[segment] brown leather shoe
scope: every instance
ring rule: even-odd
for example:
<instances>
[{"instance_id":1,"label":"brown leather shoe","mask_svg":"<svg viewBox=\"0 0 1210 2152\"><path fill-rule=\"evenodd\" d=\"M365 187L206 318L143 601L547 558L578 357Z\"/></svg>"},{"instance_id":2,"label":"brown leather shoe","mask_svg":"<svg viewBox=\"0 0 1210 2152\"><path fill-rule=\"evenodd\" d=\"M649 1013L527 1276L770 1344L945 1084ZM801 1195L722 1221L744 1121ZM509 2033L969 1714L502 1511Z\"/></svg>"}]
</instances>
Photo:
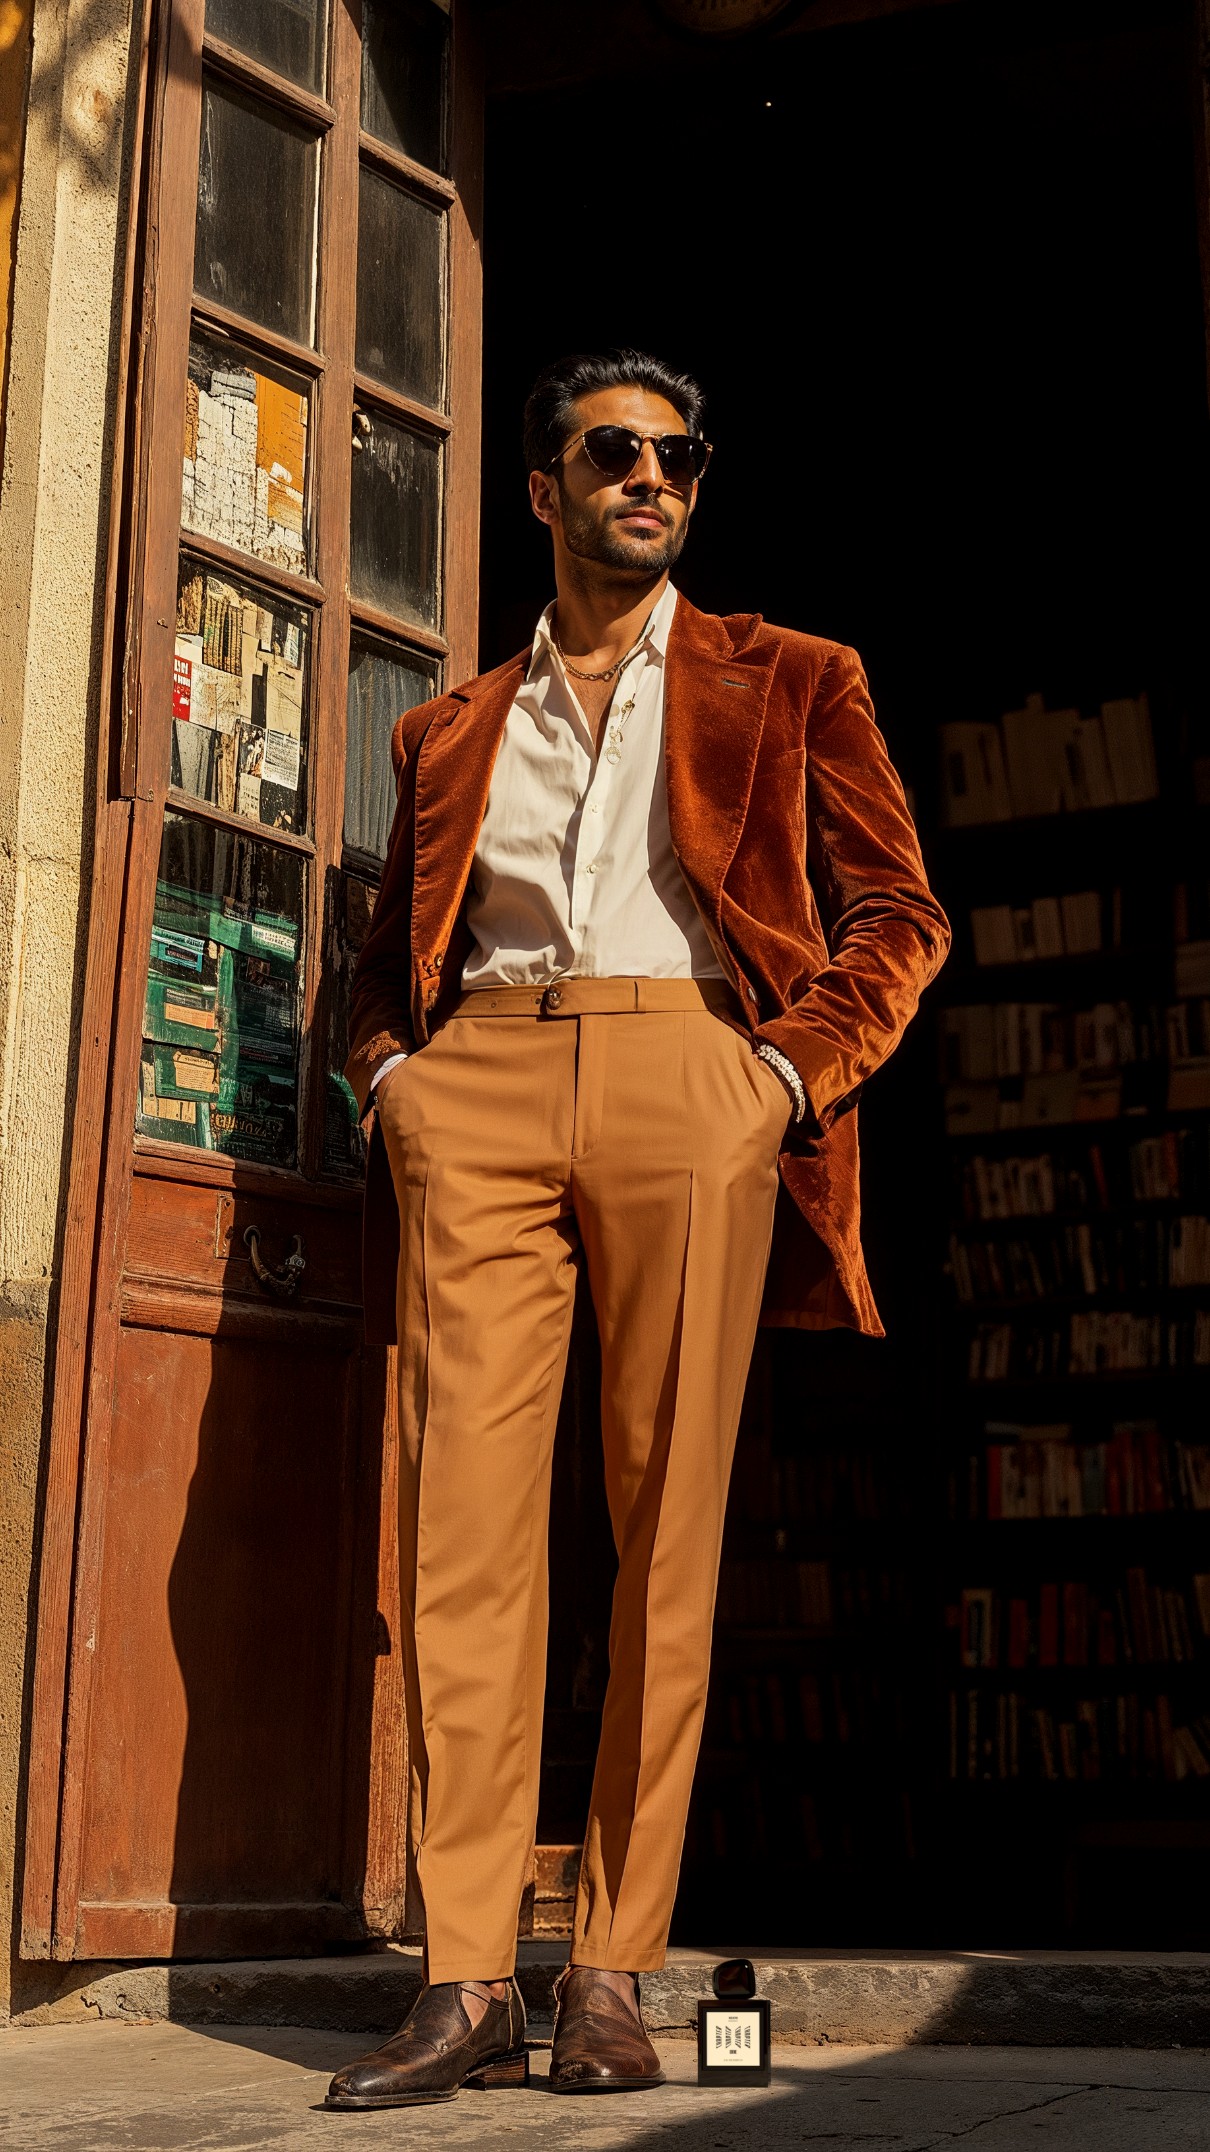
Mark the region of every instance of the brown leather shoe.
<instances>
[{"instance_id":1,"label":"brown leather shoe","mask_svg":"<svg viewBox=\"0 0 1210 2152\"><path fill-rule=\"evenodd\" d=\"M664 2083L665 2075L641 2022L593 1967L569 1967L555 1982L556 2015L548 2089L555 2092L598 2092L647 2088ZM636 2001L641 2001L636 1977Z\"/></svg>"},{"instance_id":2,"label":"brown leather shoe","mask_svg":"<svg viewBox=\"0 0 1210 2152\"><path fill-rule=\"evenodd\" d=\"M450 2100L466 2083L486 2089L528 2084L528 2054L523 2044L526 2022L524 2005L514 1980L510 1980L503 2001L489 1996L480 2024L473 2027L461 2000L464 1986L482 1994L480 1983L464 1982L424 1986L399 2031L380 2048L346 2066L332 2079L324 2106L329 2109L362 2110Z\"/></svg>"}]
</instances>

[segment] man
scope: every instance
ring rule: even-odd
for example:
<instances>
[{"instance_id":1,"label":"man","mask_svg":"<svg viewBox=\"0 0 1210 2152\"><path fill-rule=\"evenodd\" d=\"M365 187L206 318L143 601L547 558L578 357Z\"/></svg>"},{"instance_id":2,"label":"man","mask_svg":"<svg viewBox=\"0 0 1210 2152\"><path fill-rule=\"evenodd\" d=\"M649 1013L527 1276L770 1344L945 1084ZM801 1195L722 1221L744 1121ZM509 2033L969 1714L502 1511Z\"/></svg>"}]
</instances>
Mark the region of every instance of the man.
<instances>
[{"instance_id":1,"label":"man","mask_svg":"<svg viewBox=\"0 0 1210 2152\"><path fill-rule=\"evenodd\" d=\"M663 1964L704 1707L724 1507L741 1399L763 1293L766 1321L880 1333L858 1238L857 1093L897 1043L949 942L853 651L749 617L697 613L670 585L709 458L697 384L644 354L619 351L561 361L538 380L524 415L531 507L552 535L557 597L517 659L401 717L393 738L399 802L381 892L354 982L348 1078L363 1110L377 1106L367 1187L366 1296L396 1279L384 1156L396 1201L402 1596L415 1859L426 1910L426 1985L399 2035L334 2079L328 2104L371 2107L450 2097L463 2082L516 2081L525 2019L513 1978L518 1908L535 1834L546 1650L546 1543L551 1457L579 1264L586 1265L601 1337L604 1470L618 1559L606 1701L567 1974L561 1978L550 2084L558 2092L618 2089L661 2081L639 2009L638 1974Z\"/></svg>"}]
</instances>

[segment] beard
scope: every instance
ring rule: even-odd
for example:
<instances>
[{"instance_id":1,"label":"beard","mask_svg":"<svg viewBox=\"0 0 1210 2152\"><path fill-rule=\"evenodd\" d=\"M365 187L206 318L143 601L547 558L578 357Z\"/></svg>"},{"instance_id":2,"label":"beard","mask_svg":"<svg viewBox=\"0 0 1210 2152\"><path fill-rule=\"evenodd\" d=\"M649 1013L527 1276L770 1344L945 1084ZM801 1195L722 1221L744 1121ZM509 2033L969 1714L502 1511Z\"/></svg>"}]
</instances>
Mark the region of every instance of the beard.
<instances>
[{"instance_id":1,"label":"beard","mask_svg":"<svg viewBox=\"0 0 1210 2152\"><path fill-rule=\"evenodd\" d=\"M656 494L635 495L605 511L603 515L573 500L560 482L560 509L564 542L572 556L601 565L639 581L665 574L679 558L687 534L689 518L685 516L678 530ZM665 526L663 534L644 537L613 530L615 520L639 507L660 516Z\"/></svg>"}]
</instances>

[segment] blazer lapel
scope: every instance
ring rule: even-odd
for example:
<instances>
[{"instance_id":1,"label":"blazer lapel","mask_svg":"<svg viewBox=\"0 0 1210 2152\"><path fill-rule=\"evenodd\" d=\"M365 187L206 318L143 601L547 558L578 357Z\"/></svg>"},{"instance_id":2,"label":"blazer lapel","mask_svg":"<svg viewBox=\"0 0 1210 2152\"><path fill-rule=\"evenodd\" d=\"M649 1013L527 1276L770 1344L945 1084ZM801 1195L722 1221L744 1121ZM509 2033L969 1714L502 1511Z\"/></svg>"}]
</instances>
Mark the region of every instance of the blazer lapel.
<instances>
[{"instance_id":1,"label":"blazer lapel","mask_svg":"<svg viewBox=\"0 0 1210 2152\"><path fill-rule=\"evenodd\" d=\"M770 689L781 648L776 636L760 633L760 617L755 615L753 639L733 649L724 622L698 612L679 597L669 638L665 687L665 753L670 827L674 852L701 912L716 936L722 936L721 903L724 881L743 829Z\"/></svg>"},{"instance_id":2,"label":"blazer lapel","mask_svg":"<svg viewBox=\"0 0 1210 2152\"><path fill-rule=\"evenodd\" d=\"M441 963L461 907L487 802L493 768L510 708L525 672L528 652L469 688L445 698L451 706L432 720L418 753L415 780L415 860L412 913L413 1009L422 1020L436 997Z\"/></svg>"}]
</instances>

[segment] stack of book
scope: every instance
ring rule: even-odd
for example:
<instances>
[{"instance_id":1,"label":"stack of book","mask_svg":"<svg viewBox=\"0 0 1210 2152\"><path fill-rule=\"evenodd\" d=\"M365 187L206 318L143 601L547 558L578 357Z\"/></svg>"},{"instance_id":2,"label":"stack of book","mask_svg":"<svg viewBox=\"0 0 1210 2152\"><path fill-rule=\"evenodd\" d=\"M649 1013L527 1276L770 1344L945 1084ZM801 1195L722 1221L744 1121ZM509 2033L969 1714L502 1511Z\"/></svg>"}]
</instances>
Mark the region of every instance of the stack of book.
<instances>
[{"instance_id":1,"label":"stack of book","mask_svg":"<svg viewBox=\"0 0 1210 2152\"><path fill-rule=\"evenodd\" d=\"M1080 1295L1141 1290L1174 1290L1210 1284L1210 1219L1198 1214L1166 1219L1137 1219L1112 1225L1070 1224L1028 1237L979 1240L951 1234L949 1270L958 1300L969 1304L1014 1301L1053 1301Z\"/></svg>"},{"instance_id":2,"label":"stack of book","mask_svg":"<svg viewBox=\"0 0 1210 2152\"><path fill-rule=\"evenodd\" d=\"M1013 1155L1000 1159L981 1154L957 1162L956 1190L963 1219L982 1222L1100 1212L1132 1205L1210 1199L1210 1127L1203 1123L1144 1138L1123 1149L1107 1149L1099 1143L1071 1143L1030 1155Z\"/></svg>"},{"instance_id":3,"label":"stack of book","mask_svg":"<svg viewBox=\"0 0 1210 2152\"><path fill-rule=\"evenodd\" d=\"M1006 713L998 724L956 723L940 727L943 820L949 828L1142 802L1156 797L1159 791L1147 695L1103 702L1099 716L1085 717L1076 709L1048 711L1040 694L1030 694L1023 710Z\"/></svg>"},{"instance_id":4,"label":"stack of book","mask_svg":"<svg viewBox=\"0 0 1210 2152\"><path fill-rule=\"evenodd\" d=\"M1020 1692L968 1688L964 1694L949 1692L949 1777L979 1781L1027 1779L1076 1782L1163 1780L1171 1783L1210 1777L1210 1714L1189 1712L1163 1692L1144 1699L1135 1691L1080 1698L1057 1710Z\"/></svg>"},{"instance_id":5,"label":"stack of book","mask_svg":"<svg viewBox=\"0 0 1210 2152\"><path fill-rule=\"evenodd\" d=\"M975 962L982 967L1095 953L1102 948L1102 899L1099 891L1085 891L1063 896L1035 897L1028 906L998 905L972 908L970 915Z\"/></svg>"},{"instance_id":6,"label":"stack of book","mask_svg":"<svg viewBox=\"0 0 1210 2152\"><path fill-rule=\"evenodd\" d=\"M968 1383L1098 1377L1114 1374L1210 1368L1210 1309L1198 1308L1178 1316L1123 1310L1076 1313L1044 1324L1037 1322L980 1323L956 1361Z\"/></svg>"},{"instance_id":7,"label":"stack of book","mask_svg":"<svg viewBox=\"0 0 1210 2152\"><path fill-rule=\"evenodd\" d=\"M1117 1119L1123 1112L1194 1111L1210 1106L1210 998L1165 1005L1105 999L1083 1009L1070 1003L1012 1001L943 1007L939 1016L939 1047L947 1133L959 1135Z\"/></svg>"},{"instance_id":8,"label":"stack of book","mask_svg":"<svg viewBox=\"0 0 1210 2152\"><path fill-rule=\"evenodd\" d=\"M1033 1594L1003 1592L991 1586L968 1587L946 1610L946 1631L954 1633L963 1668L1090 1666L1114 1667L1120 1664L1189 1664L1206 1657L1210 1628L1210 1573L1197 1573L1185 1583L1156 1584L1142 1567L1131 1567L1122 1578L1041 1584Z\"/></svg>"},{"instance_id":9,"label":"stack of book","mask_svg":"<svg viewBox=\"0 0 1210 2152\"><path fill-rule=\"evenodd\" d=\"M988 1443L984 1454L983 1511L989 1521L1131 1516L1186 1511L1210 1511L1210 1444L1166 1438L1155 1420L1114 1422L1109 1440L1074 1442L1070 1423L1038 1426L989 1421L984 1432L1002 1439ZM971 1458L977 1475L979 1459Z\"/></svg>"}]
</instances>

